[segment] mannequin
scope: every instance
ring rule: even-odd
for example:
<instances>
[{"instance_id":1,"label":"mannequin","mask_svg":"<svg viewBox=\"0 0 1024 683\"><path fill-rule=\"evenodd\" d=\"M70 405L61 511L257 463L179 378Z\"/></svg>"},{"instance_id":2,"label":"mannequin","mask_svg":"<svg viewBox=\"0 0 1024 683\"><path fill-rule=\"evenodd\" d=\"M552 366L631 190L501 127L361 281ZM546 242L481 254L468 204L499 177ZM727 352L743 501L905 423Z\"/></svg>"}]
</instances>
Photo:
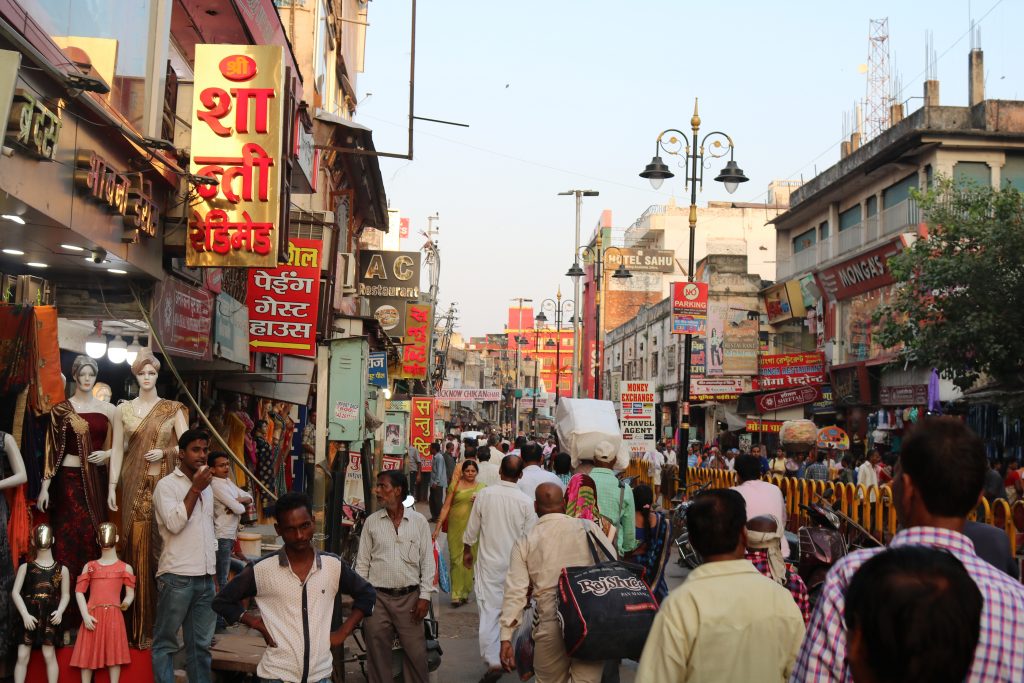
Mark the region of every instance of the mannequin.
<instances>
[{"instance_id":1,"label":"mannequin","mask_svg":"<svg viewBox=\"0 0 1024 683\"><path fill-rule=\"evenodd\" d=\"M133 567L137 578L135 607L127 613L128 640L134 648L148 649L152 643L153 619L155 615L157 596L155 577L160 550L160 536L154 532L152 493L157 481L173 471L177 463L177 440L188 428L185 407L180 403L160 398L155 388L161 364L148 349L142 349L131 368L139 385L139 394L135 399L122 403L118 408L124 427L123 463L118 453L110 468L120 475L111 476L107 502L113 511L117 509L115 489L119 480L121 485L123 544L122 550L126 562Z\"/></svg>"},{"instance_id":2,"label":"mannequin","mask_svg":"<svg viewBox=\"0 0 1024 683\"><path fill-rule=\"evenodd\" d=\"M73 361L72 374L76 389L71 398L54 406L51 411L51 425L46 437L43 479L37 505L40 510L49 512L49 522L54 534L53 554L75 577L90 558L89 548L101 523L108 519L104 500L108 481L107 461L121 458L121 423L114 406L96 399L92 392L97 379L97 362L82 354ZM75 633L79 624L79 614L72 610L65 625L69 633Z\"/></svg>"},{"instance_id":3,"label":"mannequin","mask_svg":"<svg viewBox=\"0 0 1024 683\"><path fill-rule=\"evenodd\" d=\"M100 559L89 562L77 580L76 599L83 622L70 664L81 669L81 683L91 683L94 669L107 668L111 683L118 683L122 665L131 663L123 613L134 602L136 578L131 567L118 558L116 544L120 540L114 523L103 523L96 539L101 548ZM125 598L120 599L122 585L125 589ZM88 604L85 597L85 592L89 593Z\"/></svg>"},{"instance_id":4,"label":"mannequin","mask_svg":"<svg viewBox=\"0 0 1024 683\"><path fill-rule=\"evenodd\" d=\"M276 426L274 433L274 455L275 459L274 468L275 491L278 496L290 490L292 481L291 458L293 448L292 441L295 423L289 415L290 407L286 402L278 402L274 405L273 416Z\"/></svg>"},{"instance_id":5,"label":"mannequin","mask_svg":"<svg viewBox=\"0 0 1024 683\"><path fill-rule=\"evenodd\" d=\"M0 624L10 624L13 616L11 601L11 592L15 577L14 563L8 541L9 512L3 490L12 489L27 482L26 470L22 456L13 436L0 432L6 459L0 458ZM10 629L0 629L0 661L6 660L13 647L13 635Z\"/></svg>"},{"instance_id":6,"label":"mannequin","mask_svg":"<svg viewBox=\"0 0 1024 683\"><path fill-rule=\"evenodd\" d=\"M32 542L35 553L34 559L21 565L17 572L12 592L13 603L22 618L14 623L19 642L17 660L14 673L14 683L25 683L32 647L41 647L46 666L48 683L58 683L58 664L55 651L57 639L57 626L61 624L63 614L69 602L69 571L54 558L52 550L55 535L49 526L42 524L33 529Z\"/></svg>"}]
</instances>

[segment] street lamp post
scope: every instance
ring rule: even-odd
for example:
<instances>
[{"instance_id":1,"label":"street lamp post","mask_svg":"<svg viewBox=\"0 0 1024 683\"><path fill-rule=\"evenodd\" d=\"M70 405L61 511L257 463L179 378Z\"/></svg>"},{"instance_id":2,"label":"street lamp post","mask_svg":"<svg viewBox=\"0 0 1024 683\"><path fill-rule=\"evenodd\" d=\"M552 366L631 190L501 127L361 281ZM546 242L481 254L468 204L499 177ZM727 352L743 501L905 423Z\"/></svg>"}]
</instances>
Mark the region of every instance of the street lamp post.
<instances>
[{"instance_id":1,"label":"street lamp post","mask_svg":"<svg viewBox=\"0 0 1024 683\"><path fill-rule=\"evenodd\" d=\"M611 246L602 248L601 232L598 231L595 247L583 246L577 253L577 258L566 275L574 279L577 285L584 272L579 265L579 253L590 257L594 265L595 285L595 353L593 374L594 378L594 399L601 399L601 384L600 380L601 362L601 318L600 314L601 304L601 290L602 268L604 264L604 259L609 251L617 251L622 259L622 251L619 247ZM616 279L626 279L632 277L631 272L624 266L624 258L615 270L612 277Z\"/></svg>"},{"instance_id":2,"label":"street lamp post","mask_svg":"<svg viewBox=\"0 0 1024 683\"><path fill-rule=\"evenodd\" d=\"M749 180L733 159L734 144L730 136L720 131L713 131L699 138L700 121L699 113L696 98L691 124L692 137L677 129L667 129L657 136L655 155L639 176L649 180L653 188L657 190L665 180L674 176L660 156L660 150L681 158L684 171L684 189L688 183L691 193L691 201L689 209L689 245L687 281L692 282L694 278L697 213L696 199L698 185L702 187L704 169L713 159L723 157L727 152L730 158L715 180L723 183L729 193L734 193L739 184ZM684 438L688 441L690 408L691 363L692 335L686 334L684 339L683 370L683 382L679 398L680 408L680 436L677 452L685 455ZM687 472L685 467L679 467L680 477L685 490Z\"/></svg>"},{"instance_id":3,"label":"street lamp post","mask_svg":"<svg viewBox=\"0 0 1024 683\"><path fill-rule=\"evenodd\" d=\"M575 308L572 300L562 301L562 296L559 288L556 295L557 302L551 299L546 299L541 302L540 311L535 318L536 322L547 323L547 318L543 310L550 306L555 316L555 326L556 336L554 342L549 338L544 346L548 348L554 347L556 351L556 363L555 386L556 390L555 405L559 405L562 368L560 364L561 329L565 310L574 314ZM575 314L573 317L573 325L575 325Z\"/></svg>"},{"instance_id":4,"label":"street lamp post","mask_svg":"<svg viewBox=\"0 0 1024 683\"><path fill-rule=\"evenodd\" d=\"M599 191L576 189L558 193L561 196L575 195L576 210L575 215L575 236L574 257L577 268L580 248L580 232L582 197L588 197L599 196ZM580 343L579 317L573 324L573 333L574 337L573 346L572 379L571 396L575 398L579 395L580 372L580 364L581 358L578 351ZM573 299L574 311L579 311L580 284L578 278L574 283L574 292Z\"/></svg>"}]
</instances>

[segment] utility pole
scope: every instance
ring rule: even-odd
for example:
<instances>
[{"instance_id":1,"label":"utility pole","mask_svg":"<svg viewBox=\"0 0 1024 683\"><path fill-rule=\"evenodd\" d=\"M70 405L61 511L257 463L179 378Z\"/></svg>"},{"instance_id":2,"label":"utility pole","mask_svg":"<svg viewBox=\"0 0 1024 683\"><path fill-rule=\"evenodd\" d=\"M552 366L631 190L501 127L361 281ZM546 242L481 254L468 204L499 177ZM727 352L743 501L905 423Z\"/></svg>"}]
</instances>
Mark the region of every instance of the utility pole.
<instances>
[{"instance_id":1,"label":"utility pole","mask_svg":"<svg viewBox=\"0 0 1024 683\"><path fill-rule=\"evenodd\" d=\"M581 318L579 313L580 283L578 277L574 282L573 308L574 312L573 333L572 390L572 397L576 398L579 394L580 376L580 364L581 358L579 349L581 340L580 327ZM578 264L580 248L580 232L582 201L582 197L599 196L599 191L575 189L559 193L560 196L575 196L575 229L574 262Z\"/></svg>"}]
</instances>

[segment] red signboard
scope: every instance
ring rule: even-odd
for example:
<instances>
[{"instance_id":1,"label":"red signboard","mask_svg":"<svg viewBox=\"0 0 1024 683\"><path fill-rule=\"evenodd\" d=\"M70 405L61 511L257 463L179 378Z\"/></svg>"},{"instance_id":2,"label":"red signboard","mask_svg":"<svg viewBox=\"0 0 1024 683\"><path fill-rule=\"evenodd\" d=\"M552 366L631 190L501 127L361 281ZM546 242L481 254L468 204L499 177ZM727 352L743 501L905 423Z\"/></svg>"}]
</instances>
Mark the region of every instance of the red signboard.
<instances>
[{"instance_id":1,"label":"red signboard","mask_svg":"<svg viewBox=\"0 0 1024 683\"><path fill-rule=\"evenodd\" d=\"M211 292L191 286L173 277L167 277L157 285L154 297L152 322L166 353L176 356L206 360L211 358L211 332L215 297Z\"/></svg>"},{"instance_id":2,"label":"red signboard","mask_svg":"<svg viewBox=\"0 0 1024 683\"><path fill-rule=\"evenodd\" d=\"M888 259L903 249L903 237L898 237L863 254L821 271L818 276L823 289L831 300L836 301L848 299L852 297L893 283L893 278L888 266Z\"/></svg>"},{"instance_id":3,"label":"red signboard","mask_svg":"<svg viewBox=\"0 0 1024 683\"><path fill-rule=\"evenodd\" d=\"M431 396L412 396L411 401L410 426L409 431L410 445L418 451L421 459L421 472L432 472L432 462L429 447L433 439L434 426L433 422L434 402Z\"/></svg>"},{"instance_id":4,"label":"red signboard","mask_svg":"<svg viewBox=\"0 0 1024 683\"><path fill-rule=\"evenodd\" d=\"M778 433L780 432L783 421L760 420L755 418L747 418L745 430L752 433Z\"/></svg>"},{"instance_id":5,"label":"red signboard","mask_svg":"<svg viewBox=\"0 0 1024 683\"><path fill-rule=\"evenodd\" d=\"M409 218L401 218L399 224L400 225L399 232L399 237L404 239L409 237L410 225Z\"/></svg>"},{"instance_id":6,"label":"red signboard","mask_svg":"<svg viewBox=\"0 0 1024 683\"><path fill-rule=\"evenodd\" d=\"M409 303L406 308L405 335L405 343L402 353L402 377L410 379L425 379L428 365L427 358L430 333L431 305L425 304L417 304Z\"/></svg>"},{"instance_id":7,"label":"red signboard","mask_svg":"<svg viewBox=\"0 0 1024 683\"><path fill-rule=\"evenodd\" d=\"M250 268L247 295L249 318L250 350L310 357L316 356L316 336L322 253L322 241L308 239L289 239L289 263L275 268Z\"/></svg>"},{"instance_id":8,"label":"red signboard","mask_svg":"<svg viewBox=\"0 0 1024 683\"><path fill-rule=\"evenodd\" d=\"M879 404L891 406L926 405L928 402L928 386L925 384L909 385L881 387L879 390Z\"/></svg>"},{"instance_id":9,"label":"red signboard","mask_svg":"<svg viewBox=\"0 0 1024 683\"><path fill-rule=\"evenodd\" d=\"M797 388L761 395L755 397L755 404L759 413L766 413L807 404L820 400L821 392L817 386L805 386Z\"/></svg>"},{"instance_id":10,"label":"red signboard","mask_svg":"<svg viewBox=\"0 0 1024 683\"><path fill-rule=\"evenodd\" d=\"M689 334L704 335L706 330L708 306L708 284L704 282L678 282L672 284L672 334Z\"/></svg>"},{"instance_id":11,"label":"red signboard","mask_svg":"<svg viewBox=\"0 0 1024 683\"><path fill-rule=\"evenodd\" d=\"M753 383L754 390L778 389L797 387L807 385L818 385L826 383L825 364L824 354L820 352L809 352L807 353L761 355L758 360L759 370L758 376Z\"/></svg>"}]
</instances>

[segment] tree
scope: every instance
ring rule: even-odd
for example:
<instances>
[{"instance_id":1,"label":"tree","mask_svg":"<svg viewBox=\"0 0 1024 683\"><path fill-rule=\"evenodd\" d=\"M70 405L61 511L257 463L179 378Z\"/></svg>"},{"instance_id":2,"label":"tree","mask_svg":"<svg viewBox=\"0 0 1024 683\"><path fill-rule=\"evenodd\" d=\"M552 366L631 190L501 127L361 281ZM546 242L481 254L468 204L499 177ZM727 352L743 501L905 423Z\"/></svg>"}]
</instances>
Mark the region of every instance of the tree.
<instances>
[{"instance_id":1,"label":"tree","mask_svg":"<svg viewBox=\"0 0 1024 683\"><path fill-rule=\"evenodd\" d=\"M913 194L927 223L928 233L888 262L896 283L891 301L876 312L873 320L879 325L878 338L884 347L901 349L901 356L918 366L933 367L964 391L990 379L1004 390L1007 397L999 402L1011 413L1024 415L1024 195L1012 187L997 190L990 187L956 184L944 177L930 191Z\"/></svg>"}]
</instances>

